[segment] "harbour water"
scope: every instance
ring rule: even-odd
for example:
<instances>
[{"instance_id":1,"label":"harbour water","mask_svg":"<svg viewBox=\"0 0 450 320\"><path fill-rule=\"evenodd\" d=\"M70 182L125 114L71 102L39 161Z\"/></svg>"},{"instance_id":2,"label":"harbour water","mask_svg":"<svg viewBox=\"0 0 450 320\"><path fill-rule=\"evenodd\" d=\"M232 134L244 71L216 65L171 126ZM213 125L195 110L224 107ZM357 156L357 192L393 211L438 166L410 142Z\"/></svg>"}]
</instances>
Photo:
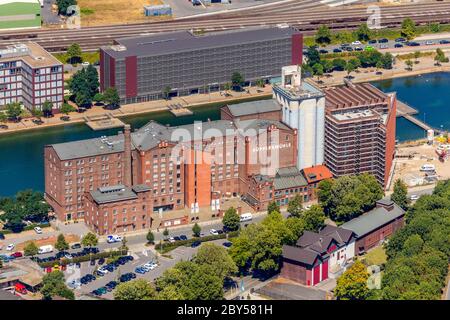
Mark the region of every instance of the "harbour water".
<instances>
[{"instance_id":1,"label":"harbour water","mask_svg":"<svg viewBox=\"0 0 450 320\"><path fill-rule=\"evenodd\" d=\"M56 127L30 131L25 131L7 135L0 135L0 197L14 195L17 191L29 188L42 191L44 187L43 151L45 145L83 139L87 139L116 133L118 129L99 131L93 131L84 124L73 124L62 127ZM373 84L385 92L397 91L399 99L420 111L417 117L434 127L438 128L442 125L444 129L450 130L450 73L436 73L418 76L373 82ZM219 109L224 103L216 103L193 109L194 114L190 116L176 117L169 112L158 112L121 118L125 122L131 124L133 128L138 128L152 119L161 123L173 126L191 123L195 120L205 121L209 119L214 120L219 119L220 115ZM419 139L425 137L425 131L403 118L397 118L397 140L402 141Z\"/></svg>"}]
</instances>

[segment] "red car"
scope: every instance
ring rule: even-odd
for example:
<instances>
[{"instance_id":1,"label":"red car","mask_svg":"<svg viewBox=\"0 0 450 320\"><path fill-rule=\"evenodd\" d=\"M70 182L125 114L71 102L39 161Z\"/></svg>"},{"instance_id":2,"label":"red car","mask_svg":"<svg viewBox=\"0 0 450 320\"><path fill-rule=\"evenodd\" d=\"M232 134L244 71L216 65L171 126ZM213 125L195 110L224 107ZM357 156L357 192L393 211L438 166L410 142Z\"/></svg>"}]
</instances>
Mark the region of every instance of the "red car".
<instances>
[{"instance_id":1,"label":"red car","mask_svg":"<svg viewBox=\"0 0 450 320\"><path fill-rule=\"evenodd\" d=\"M11 257L18 258L23 257L23 254L20 252L16 252L12 254L11 253Z\"/></svg>"}]
</instances>

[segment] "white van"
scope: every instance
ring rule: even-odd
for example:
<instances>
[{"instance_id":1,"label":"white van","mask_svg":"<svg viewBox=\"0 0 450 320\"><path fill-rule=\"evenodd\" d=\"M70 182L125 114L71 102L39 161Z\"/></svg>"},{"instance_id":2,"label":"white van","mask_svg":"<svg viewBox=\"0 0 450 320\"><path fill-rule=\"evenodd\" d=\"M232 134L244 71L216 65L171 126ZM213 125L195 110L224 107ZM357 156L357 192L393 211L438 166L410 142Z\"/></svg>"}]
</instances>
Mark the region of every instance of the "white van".
<instances>
[{"instance_id":1,"label":"white van","mask_svg":"<svg viewBox=\"0 0 450 320\"><path fill-rule=\"evenodd\" d=\"M435 166L431 164L425 164L421 166L420 171L435 171Z\"/></svg>"},{"instance_id":2,"label":"white van","mask_svg":"<svg viewBox=\"0 0 450 320\"><path fill-rule=\"evenodd\" d=\"M46 245L39 247L38 252L38 254L41 254L53 252L53 246L51 245Z\"/></svg>"},{"instance_id":3,"label":"white van","mask_svg":"<svg viewBox=\"0 0 450 320\"><path fill-rule=\"evenodd\" d=\"M243 222L252 220L252 214L250 213L245 213L241 215L240 218L240 222Z\"/></svg>"}]
</instances>

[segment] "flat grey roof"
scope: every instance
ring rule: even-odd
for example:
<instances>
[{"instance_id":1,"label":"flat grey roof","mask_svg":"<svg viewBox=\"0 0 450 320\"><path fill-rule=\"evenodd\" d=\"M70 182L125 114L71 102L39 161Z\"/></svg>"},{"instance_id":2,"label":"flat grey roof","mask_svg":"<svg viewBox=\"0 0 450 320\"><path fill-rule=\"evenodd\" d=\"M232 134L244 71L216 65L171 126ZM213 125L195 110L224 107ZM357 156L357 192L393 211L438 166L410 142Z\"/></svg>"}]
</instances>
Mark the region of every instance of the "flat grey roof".
<instances>
[{"instance_id":1,"label":"flat grey roof","mask_svg":"<svg viewBox=\"0 0 450 320\"><path fill-rule=\"evenodd\" d=\"M404 215L405 211L395 204L393 204L393 209L390 211L383 207L377 207L370 211L341 225L340 227L349 230L353 231L359 238L392 221Z\"/></svg>"},{"instance_id":2,"label":"flat grey roof","mask_svg":"<svg viewBox=\"0 0 450 320\"><path fill-rule=\"evenodd\" d=\"M100 188L94 191L90 192L91 195L95 202L99 204L103 204L108 203L120 201L137 199L138 198L135 192L131 188L120 185L112 186L105 189Z\"/></svg>"},{"instance_id":3,"label":"flat grey roof","mask_svg":"<svg viewBox=\"0 0 450 320\"><path fill-rule=\"evenodd\" d=\"M228 108L233 116L241 116L255 114L276 111L280 111L281 107L278 102L273 99L267 100L254 101L228 105Z\"/></svg>"},{"instance_id":4,"label":"flat grey roof","mask_svg":"<svg viewBox=\"0 0 450 320\"><path fill-rule=\"evenodd\" d=\"M286 38L299 33L299 31L291 27L281 28L283 27L251 27L249 28L224 31L199 35L195 35L188 31L180 31L164 33L159 33L146 36L122 38L115 41L119 44L127 48L122 51L115 51L109 46L101 47L107 54L117 59L124 58L130 56L154 56L170 54L187 51L196 51L204 49L225 47L239 44L243 44Z\"/></svg>"}]
</instances>

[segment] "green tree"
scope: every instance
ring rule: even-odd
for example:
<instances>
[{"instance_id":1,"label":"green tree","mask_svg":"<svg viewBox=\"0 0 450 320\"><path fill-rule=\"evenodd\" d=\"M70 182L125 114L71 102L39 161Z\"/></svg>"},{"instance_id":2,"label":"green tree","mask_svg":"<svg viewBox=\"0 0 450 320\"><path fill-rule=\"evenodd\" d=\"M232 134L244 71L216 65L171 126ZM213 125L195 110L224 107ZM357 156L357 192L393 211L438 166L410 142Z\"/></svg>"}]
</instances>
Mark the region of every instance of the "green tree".
<instances>
[{"instance_id":1,"label":"green tree","mask_svg":"<svg viewBox=\"0 0 450 320\"><path fill-rule=\"evenodd\" d=\"M418 64L420 62L419 59L421 55L421 52L420 51L416 51L414 52L415 64Z\"/></svg>"},{"instance_id":2,"label":"green tree","mask_svg":"<svg viewBox=\"0 0 450 320\"><path fill-rule=\"evenodd\" d=\"M150 230L149 230L146 236L147 241L149 244L153 244L155 239L155 237L152 231Z\"/></svg>"},{"instance_id":3,"label":"green tree","mask_svg":"<svg viewBox=\"0 0 450 320\"><path fill-rule=\"evenodd\" d=\"M245 81L245 80L242 74L238 72L233 72L232 76L231 77L231 82L233 87L238 88L239 88L239 91L243 85Z\"/></svg>"},{"instance_id":4,"label":"green tree","mask_svg":"<svg viewBox=\"0 0 450 320\"><path fill-rule=\"evenodd\" d=\"M67 54L68 58L70 64L81 63L82 61L82 51L80 45L76 43L72 43L67 50Z\"/></svg>"},{"instance_id":5,"label":"green tree","mask_svg":"<svg viewBox=\"0 0 450 320\"><path fill-rule=\"evenodd\" d=\"M409 200L407 195L408 189L407 191L407 186L401 179L397 179L394 184L393 192L391 195L391 200L401 207L402 209L407 210L410 201Z\"/></svg>"},{"instance_id":6,"label":"green tree","mask_svg":"<svg viewBox=\"0 0 450 320\"><path fill-rule=\"evenodd\" d=\"M14 102L6 105L6 112L8 119L13 120L11 121L16 121L20 119L20 117L22 110L21 104L18 102Z\"/></svg>"},{"instance_id":7,"label":"green tree","mask_svg":"<svg viewBox=\"0 0 450 320\"><path fill-rule=\"evenodd\" d=\"M105 103L106 104L114 108L118 107L120 104L120 98L117 89L113 87L108 87L103 94L103 100Z\"/></svg>"},{"instance_id":8,"label":"green tree","mask_svg":"<svg viewBox=\"0 0 450 320\"><path fill-rule=\"evenodd\" d=\"M66 115L67 115L72 112L75 112L76 110L73 106L67 103L63 103L62 107L60 108L60 112Z\"/></svg>"},{"instance_id":9,"label":"green tree","mask_svg":"<svg viewBox=\"0 0 450 320\"><path fill-rule=\"evenodd\" d=\"M308 65L313 68L314 65L321 62L320 54L318 50L314 47L310 47L307 49L307 53L306 55L308 59Z\"/></svg>"},{"instance_id":10,"label":"green tree","mask_svg":"<svg viewBox=\"0 0 450 320\"><path fill-rule=\"evenodd\" d=\"M222 220L223 225L231 231L235 231L239 229L240 225L240 218L235 208L234 207L230 207L230 208L226 210Z\"/></svg>"},{"instance_id":11,"label":"green tree","mask_svg":"<svg viewBox=\"0 0 450 320\"><path fill-rule=\"evenodd\" d=\"M419 254L422 250L424 243L420 235L416 234L409 236L404 243L403 247L403 251L407 256L411 256Z\"/></svg>"},{"instance_id":12,"label":"green tree","mask_svg":"<svg viewBox=\"0 0 450 320\"><path fill-rule=\"evenodd\" d=\"M271 201L268 205L267 211L269 214L273 212L281 212L280 209L279 205L274 201Z\"/></svg>"},{"instance_id":13,"label":"green tree","mask_svg":"<svg viewBox=\"0 0 450 320\"><path fill-rule=\"evenodd\" d=\"M304 222L304 230L312 231L314 232L318 232L325 224L325 218L326 218L322 208L318 205L312 205L310 209L303 212L302 218Z\"/></svg>"},{"instance_id":14,"label":"green tree","mask_svg":"<svg viewBox=\"0 0 450 320\"><path fill-rule=\"evenodd\" d=\"M193 260L197 264L209 266L211 268L211 272L220 278L223 279L238 271L236 265L232 259L228 254L226 249L213 243L204 243L199 249L196 255Z\"/></svg>"},{"instance_id":15,"label":"green tree","mask_svg":"<svg viewBox=\"0 0 450 320\"><path fill-rule=\"evenodd\" d=\"M121 242L121 246L118 248L121 253L125 255L126 254L127 254L128 249L129 249L127 245L128 240L127 240L125 236L124 235Z\"/></svg>"},{"instance_id":16,"label":"green tree","mask_svg":"<svg viewBox=\"0 0 450 320\"><path fill-rule=\"evenodd\" d=\"M55 248L59 251L61 252L69 249L69 245L66 240L63 234L59 234L57 238L57 240L55 244Z\"/></svg>"},{"instance_id":17,"label":"green tree","mask_svg":"<svg viewBox=\"0 0 450 320\"><path fill-rule=\"evenodd\" d=\"M430 25L430 29L433 33L437 33L440 32L441 28L440 24L438 22L436 23L431 23Z\"/></svg>"},{"instance_id":18,"label":"green tree","mask_svg":"<svg viewBox=\"0 0 450 320\"><path fill-rule=\"evenodd\" d=\"M93 98L93 101L97 103L98 103L102 102L104 98L103 96L104 95L100 93L96 93Z\"/></svg>"},{"instance_id":19,"label":"green tree","mask_svg":"<svg viewBox=\"0 0 450 320\"><path fill-rule=\"evenodd\" d=\"M223 87L223 88L225 92L225 93L229 94L228 93L231 89L231 83L227 82L226 82Z\"/></svg>"},{"instance_id":20,"label":"green tree","mask_svg":"<svg viewBox=\"0 0 450 320\"><path fill-rule=\"evenodd\" d=\"M321 63L317 63L313 65L313 69L314 75L318 76L317 77L317 80L320 81L320 77L323 76L324 72L324 69L322 64Z\"/></svg>"},{"instance_id":21,"label":"green tree","mask_svg":"<svg viewBox=\"0 0 450 320\"><path fill-rule=\"evenodd\" d=\"M136 279L129 282L120 283L114 291L114 300L154 300L157 296L155 288L153 287L151 283L144 279Z\"/></svg>"},{"instance_id":22,"label":"green tree","mask_svg":"<svg viewBox=\"0 0 450 320\"><path fill-rule=\"evenodd\" d=\"M163 232L163 235L166 239L169 235L169 230L166 228L168 227L166 227Z\"/></svg>"},{"instance_id":23,"label":"green tree","mask_svg":"<svg viewBox=\"0 0 450 320\"><path fill-rule=\"evenodd\" d=\"M91 232L89 232L82 238L81 243L84 247L93 247L97 245L98 244L98 240L97 236L93 233Z\"/></svg>"},{"instance_id":24,"label":"green tree","mask_svg":"<svg viewBox=\"0 0 450 320\"><path fill-rule=\"evenodd\" d=\"M8 119L8 117L5 113L0 111L0 123L6 123Z\"/></svg>"},{"instance_id":25,"label":"green tree","mask_svg":"<svg viewBox=\"0 0 450 320\"><path fill-rule=\"evenodd\" d=\"M263 79L259 79L257 80L256 81L256 85L261 88L265 87L265 81Z\"/></svg>"},{"instance_id":26,"label":"green tree","mask_svg":"<svg viewBox=\"0 0 450 320\"><path fill-rule=\"evenodd\" d=\"M347 64L347 63L344 59L340 58L337 58L332 60L333 68L338 71L344 71Z\"/></svg>"},{"instance_id":27,"label":"green tree","mask_svg":"<svg viewBox=\"0 0 450 320\"><path fill-rule=\"evenodd\" d=\"M67 299L74 300L74 293L65 285L64 274L60 271L54 271L47 274L43 277L42 282L42 286L40 290L41 294L43 295L43 299L49 300L57 296Z\"/></svg>"},{"instance_id":28,"label":"green tree","mask_svg":"<svg viewBox=\"0 0 450 320\"><path fill-rule=\"evenodd\" d=\"M321 25L318 29L315 36L315 42L321 45L327 45L331 43L331 39L332 37L330 29L325 25Z\"/></svg>"},{"instance_id":29,"label":"green tree","mask_svg":"<svg viewBox=\"0 0 450 320\"><path fill-rule=\"evenodd\" d=\"M166 86L163 90L163 95L164 99L168 100L170 97L171 90L172 90L170 86Z\"/></svg>"},{"instance_id":30,"label":"green tree","mask_svg":"<svg viewBox=\"0 0 450 320\"><path fill-rule=\"evenodd\" d=\"M296 194L288 203L287 211L288 211L291 216L298 217L300 216L303 210L303 204L302 197L298 194Z\"/></svg>"},{"instance_id":31,"label":"green tree","mask_svg":"<svg viewBox=\"0 0 450 320\"><path fill-rule=\"evenodd\" d=\"M368 23L362 23L356 31L356 35L358 39L358 40L366 42L371 39L372 35L372 31L369 28L367 24Z\"/></svg>"},{"instance_id":32,"label":"green tree","mask_svg":"<svg viewBox=\"0 0 450 320\"><path fill-rule=\"evenodd\" d=\"M407 67L407 70L408 68L411 72L413 69L413 64L414 66L413 60L412 62L409 58L406 62L405 60L405 63Z\"/></svg>"},{"instance_id":33,"label":"green tree","mask_svg":"<svg viewBox=\"0 0 450 320\"><path fill-rule=\"evenodd\" d=\"M42 107L43 115L46 117L52 114L53 110L53 103L50 101L46 100L43 104Z\"/></svg>"},{"instance_id":34,"label":"green tree","mask_svg":"<svg viewBox=\"0 0 450 320\"><path fill-rule=\"evenodd\" d=\"M24 247L24 255L27 256L32 256L32 257L38 254L38 250L39 250L37 246L33 240Z\"/></svg>"},{"instance_id":35,"label":"green tree","mask_svg":"<svg viewBox=\"0 0 450 320\"><path fill-rule=\"evenodd\" d=\"M333 62L330 60L324 60L320 63L324 66L323 67L324 72L328 73L333 71L334 67Z\"/></svg>"},{"instance_id":36,"label":"green tree","mask_svg":"<svg viewBox=\"0 0 450 320\"><path fill-rule=\"evenodd\" d=\"M42 119L40 118L44 115L42 110L34 108L33 108L32 112L31 112L33 116L37 118L38 119Z\"/></svg>"},{"instance_id":37,"label":"green tree","mask_svg":"<svg viewBox=\"0 0 450 320\"><path fill-rule=\"evenodd\" d=\"M415 23L412 19L408 18L407 18L403 20L401 27L401 35L409 40L413 39L416 35L416 27Z\"/></svg>"},{"instance_id":38,"label":"green tree","mask_svg":"<svg viewBox=\"0 0 450 320\"><path fill-rule=\"evenodd\" d=\"M338 300L364 300L368 297L369 289L367 285L367 281L369 277L369 275L364 264L358 260L351 266L351 267L344 272L342 276L337 279L337 284L334 293Z\"/></svg>"},{"instance_id":39,"label":"green tree","mask_svg":"<svg viewBox=\"0 0 450 320\"><path fill-rule=\"evenodd\" d=\"M199 237L201 233L201 227L196 223L195 223L192 229L193 234L195 237Z\"/></svg>"}]
</instances>

